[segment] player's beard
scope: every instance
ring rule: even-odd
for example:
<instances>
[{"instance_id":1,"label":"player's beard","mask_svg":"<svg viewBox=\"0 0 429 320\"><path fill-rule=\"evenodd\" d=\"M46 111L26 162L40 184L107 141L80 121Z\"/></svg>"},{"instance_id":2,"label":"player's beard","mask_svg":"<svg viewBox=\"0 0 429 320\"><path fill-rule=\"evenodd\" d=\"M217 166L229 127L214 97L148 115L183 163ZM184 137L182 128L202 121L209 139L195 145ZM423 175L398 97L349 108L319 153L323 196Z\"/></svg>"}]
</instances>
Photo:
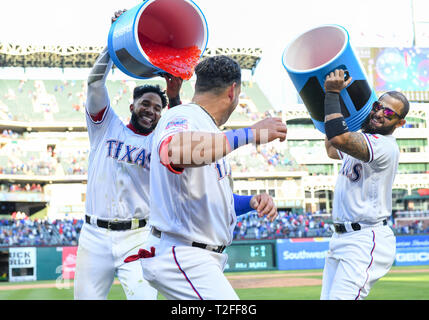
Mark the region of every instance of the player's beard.
<instances>
[{"instance_id":1,"label":"player's beard","mask_svg":"<svg viewBox=\"0 0 429 320\"><path fill-rule=\"evenodd\" d=\"M133 112L132 112L130 121L133 126L139 133L144 134L146 135L150 133L155 129L156 125L156 123L154 123L148 128L143 126L139 124L138 120L138 116Z\"/></svg>"},{"instance_id":2,"label":"player's beard","mask_svg":"<svg viewBox=\"0 0 429 320\"><path fill-rule=\"evenodd\" d=\"M377 128L371 125L371 119L376 115L371 112L368 116L364 121L361 127L363 132L365 133L372 134L389 135L393 132L394 128L395 125L384 126L379 128Z\"/></svg>"}]
</instances>

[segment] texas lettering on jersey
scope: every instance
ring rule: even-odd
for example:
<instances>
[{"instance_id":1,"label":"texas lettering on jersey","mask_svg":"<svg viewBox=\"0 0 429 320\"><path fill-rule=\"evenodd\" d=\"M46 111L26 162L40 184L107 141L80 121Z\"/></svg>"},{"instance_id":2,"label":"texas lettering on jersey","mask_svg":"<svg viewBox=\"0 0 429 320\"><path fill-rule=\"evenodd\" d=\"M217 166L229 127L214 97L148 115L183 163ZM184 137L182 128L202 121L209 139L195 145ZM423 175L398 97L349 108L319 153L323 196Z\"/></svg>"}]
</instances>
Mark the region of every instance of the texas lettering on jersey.
<instances>
[{"instance_id":1,"label":"texas lettering on jersey","mask_svg":"<svg viewBox=\"0 0 429 320\"><path fill-rule=\"evenodd\" d=\"M143 148L139 148L131 145L127 145L123 142L115 139L107 140L105 144L107 148L107 157L111 157L111 158L131 164L139 165L146 169L150 170L150 162L151 152Z\"/></svg>"},{"instance_id":2,"label":"texas lettering on jersey","mask_svg":"<svg viewBox=\"0 0 429 320\"><path fill-rule=\"evenodd\" d=\"M363 167L361 163L357 163L353 164L354 160L353 162L351 159L345 159L339 173L345 176L351 180L352 182L356 182L359 181L362 175L362 171Z\"/></svg>"}]
</instances>

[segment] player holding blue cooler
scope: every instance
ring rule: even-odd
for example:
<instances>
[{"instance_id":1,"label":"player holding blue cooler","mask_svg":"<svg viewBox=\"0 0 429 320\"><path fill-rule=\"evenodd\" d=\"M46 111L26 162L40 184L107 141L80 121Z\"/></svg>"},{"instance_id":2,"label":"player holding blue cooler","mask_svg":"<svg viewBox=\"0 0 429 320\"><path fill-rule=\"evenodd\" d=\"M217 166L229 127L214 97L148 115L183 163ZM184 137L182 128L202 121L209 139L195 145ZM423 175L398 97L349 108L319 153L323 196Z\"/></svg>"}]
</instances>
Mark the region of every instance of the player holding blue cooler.
<instances>
[{"instance_id":1,"label":"player holding blue cooler","mask_svg":"<svg viewBox=\"0 0 429 320\"><path fill-rule=\"evenodd\" d=\"M409 110L409 102L402 93L395 91L386 92L378 100L373 103L371 112L363 123L361 132L351 132L348 127L341 112L339 93L348 86L352 78L345 81L343 70L338 69L327 75L324 85L326 93L324 106L325 118L325 145L328 156L333 159L339 159L343 161L336 183L332 215L335 231L331 239L324 269L321 299L331 299L359 300L366 298L373 284L389 271L395 259L396 243L394 233L386 223L392 212L392 188L397 170L399 158L399 150L395 137L391 134L406 123L405 118Z\"/></svg>"}]
</instances>

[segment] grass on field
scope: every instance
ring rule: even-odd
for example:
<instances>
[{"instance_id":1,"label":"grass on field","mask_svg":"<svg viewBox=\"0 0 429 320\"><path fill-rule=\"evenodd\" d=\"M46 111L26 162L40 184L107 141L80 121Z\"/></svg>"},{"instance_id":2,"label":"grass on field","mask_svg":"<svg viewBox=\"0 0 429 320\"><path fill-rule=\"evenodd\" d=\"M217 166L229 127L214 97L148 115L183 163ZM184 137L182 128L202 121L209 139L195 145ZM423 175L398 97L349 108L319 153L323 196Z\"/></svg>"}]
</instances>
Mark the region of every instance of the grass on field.
<instances>
[{"instance_id":1,"label":"grass on field","mask_svg":"<svg viewBox=\"0 0 429 320\"><path fill-rule=\"evenodd\" d=\"M389 273L375 284L366 300L429 300L429 272L393 272L396 271L409 271L429 268L429 266L415 266L411 267L393 267ZM242 300L319 300L321 285L314 286L291 287L269 288L245 289L236 289L237 293ZM71 281L70 286L62 289L56 288L19 289L11 290L0 290L0 296L0 300L73 300L73 287ZM108 297L109 300L125 300L125 295L120 284L113 285ZM301 270L297 271L280 271L251 273L260 275L265 273L269 274L273 273L280 274L284 273L290 276L295 273L316 272L322 272L322 270ZM55 281L36 281L38 282L12 283L0 283L0 289L8 286L20 284L55 284ZM322 279L322 275L310 275L307 277ZM228 273L228 275L251 274L249 273ZM161 295L158 299L164 299Z\"/></svg>"}]
</instances>

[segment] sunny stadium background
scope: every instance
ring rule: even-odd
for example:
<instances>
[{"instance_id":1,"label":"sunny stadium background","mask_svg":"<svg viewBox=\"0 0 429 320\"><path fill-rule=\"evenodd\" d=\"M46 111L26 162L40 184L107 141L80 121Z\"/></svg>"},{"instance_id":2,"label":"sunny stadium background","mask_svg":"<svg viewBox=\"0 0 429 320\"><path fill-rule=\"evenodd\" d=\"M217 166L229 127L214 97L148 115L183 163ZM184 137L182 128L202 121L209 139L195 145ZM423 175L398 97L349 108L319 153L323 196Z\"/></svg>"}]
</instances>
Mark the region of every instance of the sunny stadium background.
<instances>
[{"instance_id":1,"label":"sunny stadium background","mask_svg":"<svg viewBox=\"0 0 429 320\"><path fill-rule=\"evenodd\" d=\"M0 299L21 299L34 296L17 294L20 288L10 284L32 283L36 287L27 291L42 290L37 284L51 284L52 290L70 289L67 295L46 295L45 299L71 299L77 245L85 211L86 187L89 145L85 121L86 80L89 70L102 48L93 46L27 45L0 42ZM312 287L313 295L292 296L296 299L317 299L324 259L333 230L331 215L334 188L341 162L327 158L324 146L324 136L314 127L309 114L297 93L293 102L285 106L273 105L253 76L262 58L262 48L208 48L203 56L225 54L235 58L246 72L239 104L224 128L228 129L248 126L267 116L280 116L288 125L287 143L274 142L260 146L248 145L228 155L232 168L235 194L250 195L265 192L274 197L279 213L278 219L272 223L252 213L239 218L234 234L234 242L226 251L229 256L226 272L242 297L261 299L288 299L288 295L268 294L259 296L237 281L248 273L261 280L275 279L264 287L288 287L276 279L298 270L300 279L306 274L318 278L318 282L301 282L300 286ZM411 103L406 125L394 132L401 152L399 166L393 190L393 213L389 223L397 236L397 253L392 275L402 270L411 270L428 278L429 248L429 33L419 32L419 25L426 26L429 21L413 21L416 30L413 45L408 47L355 47L356 52L377 95L387 90L398 89L405 93ZM143 83L155 83L165 86L164 79L139 80L130 78L115 68L106 81L112 106L125 122L129 121L132 88ZM194 78L184 83L180 96L185 103L192 99ZM383 289L375 286L375 298L384 299L389 289ZM429 291L416 290L415 299L429 299ZM111 299L124 299L120 292ZM400 295L392 298L405 299L410 298ZM412 290L417 284L409 284Z\"/></svg>"}]
</instances>

